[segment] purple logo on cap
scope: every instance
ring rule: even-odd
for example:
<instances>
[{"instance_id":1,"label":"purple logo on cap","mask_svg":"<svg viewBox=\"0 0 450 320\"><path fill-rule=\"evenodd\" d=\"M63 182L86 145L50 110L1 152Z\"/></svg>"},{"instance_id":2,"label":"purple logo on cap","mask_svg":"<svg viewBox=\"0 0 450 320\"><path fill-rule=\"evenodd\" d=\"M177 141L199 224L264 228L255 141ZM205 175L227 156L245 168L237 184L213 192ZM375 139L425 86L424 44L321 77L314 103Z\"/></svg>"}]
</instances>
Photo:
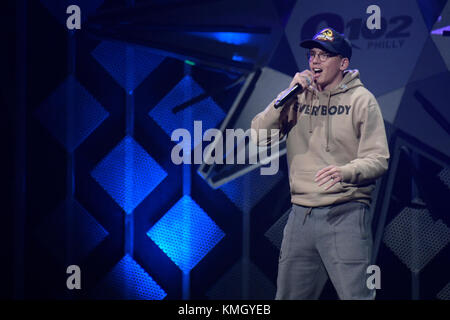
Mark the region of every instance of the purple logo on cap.
<instances>
[{"instance_id":1,"label":"purple logo on cap","mask_svg":"<svg viewBox=\"0 0 450 320\"><path fill-rule=\"evenodd\" d=\"M328 41L332 42L334 41L334 37L333 32L331 29L323 29L319 34L314 37L315 40Z\"/></svg>"}]
</instances>

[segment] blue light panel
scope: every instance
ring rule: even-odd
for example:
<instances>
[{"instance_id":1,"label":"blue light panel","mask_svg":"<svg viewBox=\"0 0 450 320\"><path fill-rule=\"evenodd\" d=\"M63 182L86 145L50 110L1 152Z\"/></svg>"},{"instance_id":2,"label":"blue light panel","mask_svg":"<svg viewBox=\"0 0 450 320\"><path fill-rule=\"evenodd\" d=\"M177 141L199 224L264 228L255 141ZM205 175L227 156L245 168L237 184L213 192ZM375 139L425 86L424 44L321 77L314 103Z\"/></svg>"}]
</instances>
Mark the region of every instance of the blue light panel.
<instances>
[{"instance_id":1,"label":"blue light panel","mask_svg":"<svg viewBox=\"0 0 450 320\"><path fill-rule=\"evenodd\" d=\"M128 93L133 91L152 71L158 67L165 57L156 55L141 47L135 47L122 43L103 41L96 47L92 53L93 56L104 68Z\"/></svg>"},{"instance_id":2,"label":"blue light panel","mask_svg":"<svg viewBox=\"0 0 450 320\"><path fill-rule=\"evenodd\" d=\"M253 35L248 33L236 32L189 32L189 34L219 41L224 43L237 45L241 45L247 43L251 40Z\"/></svg>"},{"instance_id":3,"label":"blue light panel","mask_svg":"<svg viewBox=\"0 0 450 320\"><path fill-rule=\"evenodd\" d=\"M167 175L167 174L153 158L131 137L127 136L101 161L91 173L92 177L99 183L124 210L127 213L131 213L148 194L152 192Z\"/></svg>"},{"instance_id":4,"label":"blue light panel","mask_svg":"<svg viewBox=\"0 0 450 320\"><path fill-rule=\"evenodd\" d=\"M157 284L137 262L128 255L125 255L120 261L107 275L96 289L95 294L97 298L108 299L119 299L142 300L162 300L167 296L166 292Z\"/></svg>"},{"instance_id":5,"label":"blue light panel","mask_svg":"<svg viewBox=\"0 0 450 320\"><path fill-rule=\"evenodd\" d=\"M146 233L167 255L184 273L188 273L193 268L201 261L204 257L225 235L224 233L204 211L198 205L189 195L185 195Z\"/></svg>"},{"instance_id":6,"label":"blue light panel","mask_svg":"<svg viewBox=\"0 0 450 320\"><path fill-rule=\"evenodd\" d=\"M77 148L103 121L107 118L109 114L100 104L73 76L69 75L67 79L46 99L36 112L36 116L40 121L65 148L70 152ZM68 97L69 91L72 91L72 96ZM69 98L72 103L67 103Z\"/></svg>"},{"instance_id":7,"label":"blue light panel","mask_svg":"<svg viewBox=\"0 0 450 320\"><path fill-rule=\"evenodd\" d=\"M249 212L284 176L283 172L281 171L274 175L260 175L260 168L253 170L246 174L227 183L220 187L220 188L233 203L244 212Z\"/></svg>"},{"instance_id":8,"label":"blue light panel","mask_svg":"<svg viewBox=\"0 0 450 320\"><path fill-rule=\"evenodd\" d=\"M172 111L173 108L205 92L190 76L186 76L148 113L167 134L170 137L175 129L184 128L189 131L193 140L194 121L198 120L202 121L202 128L203 132L210 128L217 127L225 116L223 110L209 97L188 107L181 111L174 114ZM193 142L191 147L194 147Z\"/></svg>"}]
</instances>

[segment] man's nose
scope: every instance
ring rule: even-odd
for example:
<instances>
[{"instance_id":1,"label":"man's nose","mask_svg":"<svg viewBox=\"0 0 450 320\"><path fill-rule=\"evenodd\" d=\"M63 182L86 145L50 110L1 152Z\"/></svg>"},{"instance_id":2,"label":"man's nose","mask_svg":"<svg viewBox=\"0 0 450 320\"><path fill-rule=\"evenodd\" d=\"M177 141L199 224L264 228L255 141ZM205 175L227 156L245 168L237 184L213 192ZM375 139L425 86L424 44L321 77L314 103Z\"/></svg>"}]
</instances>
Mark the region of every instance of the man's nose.
<instances>
[{"instance_id":1,"label":"man's nose","mask_svg":"<svg viewBox=\"0 0 450 320\"><path fill-rule=\"evenodd\" d=\"M312 63L317 64L320 62L319 56L318 55L314 55L312 58Z\"/></svg>"}]
</instances>

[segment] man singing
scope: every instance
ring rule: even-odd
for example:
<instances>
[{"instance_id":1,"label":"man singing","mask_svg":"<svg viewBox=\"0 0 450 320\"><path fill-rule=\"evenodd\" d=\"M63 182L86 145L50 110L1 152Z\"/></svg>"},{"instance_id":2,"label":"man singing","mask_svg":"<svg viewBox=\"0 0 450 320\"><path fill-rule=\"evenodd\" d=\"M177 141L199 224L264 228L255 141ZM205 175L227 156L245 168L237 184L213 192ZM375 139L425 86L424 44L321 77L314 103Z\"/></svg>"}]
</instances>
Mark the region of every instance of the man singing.
<instances>
[{"instance_id":1,"label":"man singing","mask_svg":"<svg viewBox=\"0 0 450 320\"><path fill-rule=\"evenodd\" d=\"M264 139L256 134L261 129L280 129L280 137L287 136L287 154L292 207L284 231L279 260L276 299L318 299L326 282L330 279L340 299L375 299L375 291L368 289L366 282L372 247L371 218L370 214L371 194L375 186L375 180L387 171L389 154L383 119L377 102L372 93L365 88L359 78L359 70L347 70L352 54L352 48L349 40L330 27L318 32L311 40L303 41L300 45L306 49L310 69L296 73L289 87L252 120L253 140L260 145L270 143L270 139ZM298 83L304 88L281 108L274 108L276 102Z\"/></svg>"}]
</instances>

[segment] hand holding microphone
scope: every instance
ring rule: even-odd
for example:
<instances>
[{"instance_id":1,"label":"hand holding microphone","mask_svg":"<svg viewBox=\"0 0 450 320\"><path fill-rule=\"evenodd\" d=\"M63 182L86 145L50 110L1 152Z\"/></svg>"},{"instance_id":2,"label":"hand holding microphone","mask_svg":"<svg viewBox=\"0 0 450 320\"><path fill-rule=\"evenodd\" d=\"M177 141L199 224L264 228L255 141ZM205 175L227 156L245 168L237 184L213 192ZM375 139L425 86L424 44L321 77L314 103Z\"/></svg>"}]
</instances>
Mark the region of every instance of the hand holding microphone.
<instances>
[{"instance_id":1,"label":"hand holding microphone","mask_svg":"<svg viewBox=\"0 0 450 320\"><path fill-rule=\"evenodd\" d=\"M288 101L300 93L306 88L312 84L312 79L314 79L313 74L310 70L305 70L300 73L296 73L288 89L284 91L276 102L274 106L276 109L282 106Z\"/></svg>"}]
</instances>

